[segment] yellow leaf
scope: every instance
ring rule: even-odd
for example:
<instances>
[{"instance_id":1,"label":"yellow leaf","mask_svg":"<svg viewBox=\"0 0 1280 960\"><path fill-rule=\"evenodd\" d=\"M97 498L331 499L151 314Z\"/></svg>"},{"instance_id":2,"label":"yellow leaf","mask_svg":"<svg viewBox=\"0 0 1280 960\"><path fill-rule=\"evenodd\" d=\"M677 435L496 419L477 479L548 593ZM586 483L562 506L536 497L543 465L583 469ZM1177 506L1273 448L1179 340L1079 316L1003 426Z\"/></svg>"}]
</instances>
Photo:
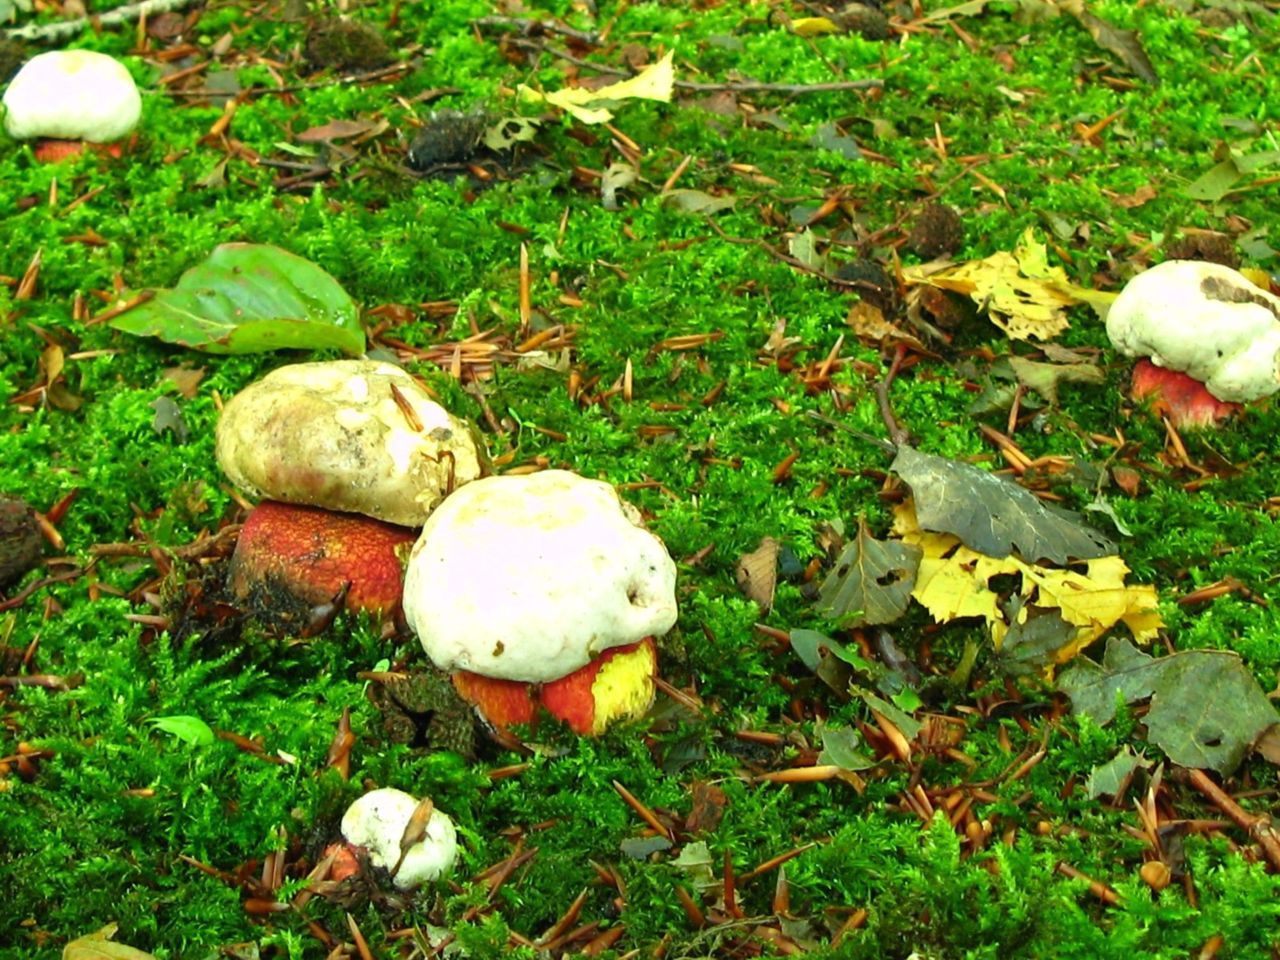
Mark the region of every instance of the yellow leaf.
<instances>
[{"instance_id":1,"label":"yellow leaf","mask_svg":"<svg viewBox=\"0 0 1280 960\"><path fill-rule=\"evenodd\" d=\"M63 960L155 960L154 955L129 946L111 941L117 929L117 924L111 923L94 933L88 934L67 943L63 951Z\"/></svg>"},{"instance_id":2,"label":"yellow leaf","mask_svg":"<svg viewBox=\"0 0 1280 960\"><path fill-rule=\"evenodd\" d=\"M792 31L796 34L803 37L810 37L825 34L831 34L840 32L840 28L831 19L824 17L793 18L789 25Z\"/></svg>"},{"instance_id":3,"label":"yellow leaf","mask_svg":"<svg viewBox=\"0 0 1280 960\"><path fill-rule=\"evenodd\" d=\"M893 531L904 542L920 547L922 554L912 595L939 622L979 616L986 622L994 644L999 647L1009 627L997 593L990 588L991 579L1002 574L1019 577L1017 589L1025 604L1057 610L1062 619L1078 628L1072 638L1053 655L1057 664L1068 661L1118 623L1124 623L1138 642L1150 642L1163 623L1157 610L1157 594L1152 586L1124 584L1128 568L1119 556L1108 556L1089 561L1083 571L1027 563L1013 555L996 559L967 548L953 535L920 530L911 499L894 509Z\"/></svg>"},{"instance_id":4,"label":"yellow leaf","mask_svg":"<svg viewBox=\"0 0 1280 960\"><path fill-rule=\"evenodd\" d=\"M992 321L1012 339L1052 339L1069 327L1065 309L1081 302L1101 308L1113 300L1115 295L1092 290L1072 283L1061 268L1049 265L1045 245L1036 240L1033 231L1028 228L1013 252L1000 251L984 259L966 262L932 272L925 267L908 268L903 274L908 283L925 283L967 295L988 312Z\"/></svg>"},{"instance_id":5,"label":"yellow leaf","mask_svg":"<svg viewBox=\"0 0 1280 960\"><path fill-rule=\"evenodd\" d=\"M647 67L634 77L594 90L579 88L568 88L545 94L523 85L518 86L519 93L527 100L542 101L563 109L585 123L596 124L611 121L613 114L610 109L623 100L636 98L670 102L674 84L673 51L669 51L661 60Z\"/></svg>"}]
</instances>

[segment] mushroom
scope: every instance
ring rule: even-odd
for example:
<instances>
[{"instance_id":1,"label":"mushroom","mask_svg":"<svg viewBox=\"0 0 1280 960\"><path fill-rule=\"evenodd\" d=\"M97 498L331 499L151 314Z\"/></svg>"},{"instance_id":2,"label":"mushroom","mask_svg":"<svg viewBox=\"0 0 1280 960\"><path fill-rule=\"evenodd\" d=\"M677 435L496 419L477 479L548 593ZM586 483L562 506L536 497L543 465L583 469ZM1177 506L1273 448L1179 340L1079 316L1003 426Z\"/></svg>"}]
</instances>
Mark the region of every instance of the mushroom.
<instances>
[{"instance_id":1,"label":"mushroom","mask_svg":"<svg viewBox=\"0 0 1280 960\"><path fill-rule=\"evenodd\" d=\"M445 500L428 519L410 555L405 581L404 614L433 663L454 676L455 687L497 728L533 721L537 702L580 733L597 735L616 719L640 715L652 702L656 659L653 637L666 633L676 621L675 566L659 539L641 526L638 512L620 499L612 486L559 469L532 474L490 477L470 483Z\"/></svg>"},{"instance_id":2,"label":"mushroom","mask_svg":"<svg viewBox=\"0 0 1280 960\"><path fill-rule=\"evenodd\" d=\"M442 409L408 373L389 363L350 360L282 366L227 401L217 427L216 456L225 474L239 487L264 500L245 520L231 564L231 586L240 599L266 599L256 605L278 627L300 616L299 603L310 606L335 597L345 588L346 606L392 617L398 612L404 554L430 510L456 485L472 480L483 471L484 457L469 424Z\"/></svg>"},{"instance_id":3,"label":"mushroom","mask_svg":"<svg viewBox=\"0 0 1280 960\"><path fill-rule=\"evenodd\" d=\"M38 160L51 161L78 154L86 144L108 144L130 134L140 118L141 99L133 78L123 64L108 55L86 50L59 50L39 54L27 62L12 79L3 97L5 130L17 140L40 139L34 150ZM115 156L121 155L118 146L108 149Z\"/></svg>"},{"instance_id":4,"label":"mushroom","mask_svg":"<svg viewBox=\"0 0 1280 960\"><path fill-rule=\"evenodd\" d=\"M452 820L427 800L419 800L406 792L393 788L381 788L367 792L350 805L342 819L340 829L346 844L331 846L327 852L335 857L330 879L341 880L357 871L359 854L364 852L372 866L389 871L396 889L409 891L442 877L452 869L457 855L457 834Z\"/></svg>"},{"instance_id":5,"label":"mushroom","mask_svg":"<svg viewBox=\"0 0 1280 960\"><path fill-rule=\"evenodd\" d=\"M1109 309L1106 324L1111 343L1125 355L1141 358L1134 367L1132 393L1135 399L1152 398L1159 413L1167 414L1175 426L1210 426L1241 409L1241 405L1280 391L1280 299L1231 268L1205 261L1171 260L1149 269L1131 279Z\"/></svg>"}]
</instances>

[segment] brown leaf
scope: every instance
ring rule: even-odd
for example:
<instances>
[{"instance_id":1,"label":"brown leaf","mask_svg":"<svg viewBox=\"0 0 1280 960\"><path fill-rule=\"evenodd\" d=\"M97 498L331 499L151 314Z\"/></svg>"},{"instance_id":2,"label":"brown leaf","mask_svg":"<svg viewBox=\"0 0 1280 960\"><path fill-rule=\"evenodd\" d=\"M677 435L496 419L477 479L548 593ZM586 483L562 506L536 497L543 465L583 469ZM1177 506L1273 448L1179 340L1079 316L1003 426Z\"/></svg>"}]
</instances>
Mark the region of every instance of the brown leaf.
<instances>
[{"instance_id":1,"label":"brown leaf","mask_svg":"<svg viewBox=\"0 0 1280 960\"><path fill-rule=\"evenodd\" d=\"M864 300L860 300L852 306L846 318L846 322L855 332L859 338L877 343L902 344L915 350L924 352L926 348L917 338L886 319L881 308Z\"/></svg>"},{"instance_id":2,"label":"brown leaf","mask_svg":"<svg viewBox=\"0 0 1280 960\"><path fill-rule=\"evenodd\" d=\"M325 124L307 129L296 135L294 139L298 142L307 143L316 143L344 139L368 134L383 126L382 122L370 120L334 120Z\"/></svg>"},{"instance_id":3,"label":"brown leaf","mask_svg":"<svg viewBox=\"0 0 1280 960\"><path fill-rule=\"evenodd\" d=\"M692 786L692 806L685 823L685 831L692 834L714 831L721 821L727 801L727 797L723 789L713 784L695 780Z\"/></svg>"},{"instance_id":4,"label":"brown leaf","mask_svg":"<svg viewBox=\"0 0 1280 960\"><path fill-rule=\"evenodd\" d=\"M1066 0L1059 6L1075 17L1094 39L1098 46L1115 55L1132 73L1148 83L1158 84L1159 78L1152 63L1142 46L1140 38L1136 31L1120 29L1090 12L1083 0Z\"/></svg>"},{"instance_id":5,"label":"brown leaf","mask_svg":"<svg viewBox=\"0 0 1280 960\"><path fill-rule=\"evenodd\" d=\"M191 368L183 366L179 366L162 369L162 376L174 384L182 396L187 399L191 399L196 396L198 385L205 374L205 368Z\"/></svg>"},{"instance_id":6,"label":"brown leaf","mask_svg":"<svg viewBox=\"0 0 1280 960\"><path fill-rule=\"evenodd\" d=\"M1271 763L1280 766L1280 722L1267 728L1254 744L1254 751Z\"/></svg>"},{"instance_id":7,"label":"brown leaf","mask_svg":"<svg viewBox=\"0 0 1280 960\"><path fill-rule=\"evenodd\" d=\"M765 612L771 607L776 586L778 557L780 550L780 543L771 537L764 537L755 551L745 554L739 559L735 573L738 587L748 598L754 600Z\"/></svg>"}]
</instances>

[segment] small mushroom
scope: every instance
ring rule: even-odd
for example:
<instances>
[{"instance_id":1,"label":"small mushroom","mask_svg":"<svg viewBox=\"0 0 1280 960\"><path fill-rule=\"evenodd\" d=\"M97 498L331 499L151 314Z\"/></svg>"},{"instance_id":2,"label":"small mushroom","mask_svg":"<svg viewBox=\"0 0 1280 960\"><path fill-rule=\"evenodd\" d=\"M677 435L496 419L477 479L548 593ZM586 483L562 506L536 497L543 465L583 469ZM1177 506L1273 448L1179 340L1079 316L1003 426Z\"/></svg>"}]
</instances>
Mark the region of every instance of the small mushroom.
<instances>
[{"instance_id":1,"label":"small mushroom","mask_svg":"<svg viewBox=\"0 0 1280 960\"><path fill-rule=\"evenodd\" d=\"M16 139L39 139L35 152L38 160L51 161L79 153L86 144L109 144L128 135L137 125L141 112L141 98L130 73L120 62L105 54L84 50L59 50L39 54L27 62L14 77L3 97L5 130ZM110 152L119 157L119 147L111 147Z\"/></svg>"},{"instance_id":2,"label":"small mushroom","mask_svg":"<svg viewBox=\"0 0 1280 960\"><path fill-rule=\"evenodd\" d=\"M1171 260L1138 274L1126 285L1108 311L1106 326L1111 343L1124 355L1140 358L1134 369L1132 393L1135 399L1151 398L1157 412L1168 415L1175 426L1211 426L1241 409L1241 405L1280 391L1280 299L1231 268L1213 262Z\"/></svg>"},{"instance_id":3,"label":"small mushroom","mask_svg":"<svg viewBox=\"0 0 1280 960\"><path fill-rule=\"evenodd\" d=\"M460 488L429 517L411 553L405 580L404 614L431 659L440 668L453 673L456 689L498 728L533 720L536 701L579 733L597 735L616 719L640 715L652 701L656 660L653 637L666 633L676 621L675 567L660 540L641 526L637 511L621 501L612 485L553 469L529 475L489 477Z\"/></svg>"},{"instance_id":4,"label":"small mushroom","mask_svg":"<svg viewBox=\"0 0 1280 960\"><path fill-rule=\"evenodd\" d=\"M457 857L457 834L452 820L428 801L421 801L406 792L392 788L381 788L367 792L355 801L344 814L340 828L347 847L340 845L329 850L335 857L335 866L330 879L341 880L357 869L357 860L353 855L363 850L372 866L389 871L396 889L409 891L442 877L452 869Z\"/></svg>"}]
</instances>

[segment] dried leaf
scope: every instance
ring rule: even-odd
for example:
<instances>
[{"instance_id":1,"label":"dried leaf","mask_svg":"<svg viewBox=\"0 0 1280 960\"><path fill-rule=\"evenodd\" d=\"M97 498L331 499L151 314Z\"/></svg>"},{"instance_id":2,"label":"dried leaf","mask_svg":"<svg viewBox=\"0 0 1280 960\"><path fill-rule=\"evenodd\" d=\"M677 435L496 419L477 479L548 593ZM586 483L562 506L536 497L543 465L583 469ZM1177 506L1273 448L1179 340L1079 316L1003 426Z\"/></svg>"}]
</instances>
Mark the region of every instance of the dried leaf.
<instances>
[{"instance_id":1,"label":"dried leaf","mask_svg":"<svg viewBox=\"0 0 1280 960\"><path fill-rule=\"evenodd\" d=\"M763 612L768 611L772 605L777 579L777 563L780 550L780 543L772 537L763 537L757 549L740 557L736 566L735 573L738 588L750 599L756 602Z\"/></svg>"},{"instance_id":2,"label":"dried leaf","mask_svg":"<svg viewBox=\"0 0 1280 960\"><path fill-rule=\"evenodd\" d=\"M1162 623L1157 610L1157 599L1154 587L1125 585L1128 568L1117 555L1089 559L1083 571L1051 568L1027 563L1012 554L998 559L965 546L952 534L922 531L917 524L911 502L896 507L894 529L904 541L921 547L922 554L912 595L939 622L979 616L988 624L993 641L1000 647L1012 625L1029 620L1034 608L1052 609L1075 628L1067 643L1054 649L1052 661L1063 664L1118 623L1124 623L1140 643L1153 639ZM996 576L1017 576L1016 594L1022 599L1020 605L1010 606L1008 616L1002 610L999 594L990 585Z\"/></svg>"},{"instance_id":3,"label":"dried leaf","mask_svg":"<svg viewBox=\"0 0 1280 960\"><path fill-rule=\"evenodd\" d=\"M906 611L915 584L916 570L922 555L918 547L896 541L880 541L870 536L864 520L860 516L857 534L847 543L834 568L821 585L819 596L819 611L849 627L894 622Z\"/></svg>"},{"instance_id":4,"label":"dried leaf","mask_svg":"<svg viewBox=\"0 0 1280 960\"><path fill-rule=\"evenodd\" d=\"M661 60L647 67L634 77L591 91L581 87L563 89L547 94L536 91L524 85L517 87L522 98L536 102L545 102L565 110L584 123L593 124L604 123L614 118L611 110L624 100L636 98L670 102L674 85L673 51L669 51Z\"/></svg>"},{"instance_id":5,"label":"dried leaf","mask_svg":"<svg viewBox=\"0 0 1280 960\"><path fill-rule=\"evenodd\" d=\"M734 208L738 198L731 195L715 196L696 189L672 189L661 194L663 204L681 212L711 214Z\"/></svg>"},{"instance_id":6,"label":"dried leaf","mask_svg":"<svg viewBox=\"0 0 1280 960\"><path fill-rule=\"evenodd\" d=\"M62 953L63 960L155 960L154 955L120 943L112 942L111 938L115 935L118 925L114 923L110 923L94 933L73 940L66 944Z\"/></svg>"},{"instance_id":7,"label":"dried leaf","mask_svg":"<svg viewBox=\"0 0 1280 960\"><path fill-rule=\"evenodd\" d=\"M1270 725L1254 744L1255 752L1274 765L1280 766L1280 723Z\"/></svg>"},{"instance_id":8,"label":"dried leaf","mask_svg":"<svg viewBox=\"0 0 1280 960\"><path fill-rule=\"evenodd\" d=\"M928 284L967 295L989 314L992 321L1012 339L1051 339L1069 328L1065 308L1084 302L1100 308L1114 300L1115 295L1078 286L1069 280L1061 268L1048 265L1046 246L1036 240L1032 230L1028 229L1013 252L1000 251L986 258L937 269L936 265L923 265L904 269L904 279L910 284Z\"/></svg>"},{"instance_id":9,"label":"dried leaf","mask_svg":"<svg viewBox=\"0 0 1280 960\"><path fill-rule=\"evenodd\" d=\"M533 141L536 137L540 121L536 119L517 116L502 120L487 129L482 137L482 141L486 148L496 152L508 150L517 143Z\"/></svg>"},{"instance_id":10,"label":"dried leaf","mask_svg":"<svg viewBox=\"0 0 1280 960\"><path fill-rule=\"evenodd\" d=\"M1187 650L1156 659L1140 652L1127 640L1112 638L1108 643L1101 665L1084 659L1062 673L1058 686L1071 698L1073 712L1086 714L1102 725L1114 717L1117 696L1131 704L1150 697L1151 704L1144 718L1150 742L1161 748L1172 761L1182 766L1211 769L1225 776L1233 772L1256 741L1280 719L1275 708L1238 655L1218 650Z\"/></svg>"},{"instance_id":11,"label":"dried leaf","mask_svg":"<svg viewBox=\"0 0 1280 960\"><path fill-rule=\"evenodd\" d=\"M198 387L206 372L204 368L192 368L184 366L164 368L162 374L163 378L174 384L180 395L187 399L193 399L196 395Z\"/></svg>"},{"instance_id":12,"label":"dried leaf","mask_svg":"<svg viewBox=\"0 0 1280 960\"><path fill-rule=\"evenodd\" d=\"M846 322L860 338L877 343L902 344L916 351L926 352L924 344L916 337L885 318L882 309L865 300L860 300L851 306Z\"/></svg>"},{"instance_id":13,"label":"dried leaf","mask_svg":"<svg viewBox=\"0 0 1280 960\"><path fill-rule=\"evenodd\" d=\"M916 523L925 531L954 534L967 546L989 558L1004 557L1015 551L1027 561L1048 560L1059 564L1102 557L1115 553L1115 545L1099 532L1083 523L1077 514L1047 505L1017 484L967 464L923 453L902 444L890 468L912 488Z\"/></svg>"},{"instance_id":14,"label":"dried leaf","mask_svg":"<svg viewBox=\"0 0 1280 960\"><path fill-rule=\"evenodd\" d=\"M1132 73L1148 83L1157 84L1160 79L1143 47L1136 31L1121 29L1098 17L1088 10L1083 0L1061 0L1059 7L1074 16L1094 39L1098 46L1117 56Z\"/></svg>"},{"instance_id":15,"label":"dried leaf","mask_svg":"<svg viewBox=\"0 0 1280 960\"><path fill-rule=\"evenodd\" d=\"M1037 392L1051 405L1056 406L1058 401L1058 387L1064 382L1099 384L1105 382L1105 376L1101 368L1093 364L1077 363L1058 364L1038 362L1011 355L1009 362L1010 367L1022 385Z\"/></svg>"}]
</instances>

